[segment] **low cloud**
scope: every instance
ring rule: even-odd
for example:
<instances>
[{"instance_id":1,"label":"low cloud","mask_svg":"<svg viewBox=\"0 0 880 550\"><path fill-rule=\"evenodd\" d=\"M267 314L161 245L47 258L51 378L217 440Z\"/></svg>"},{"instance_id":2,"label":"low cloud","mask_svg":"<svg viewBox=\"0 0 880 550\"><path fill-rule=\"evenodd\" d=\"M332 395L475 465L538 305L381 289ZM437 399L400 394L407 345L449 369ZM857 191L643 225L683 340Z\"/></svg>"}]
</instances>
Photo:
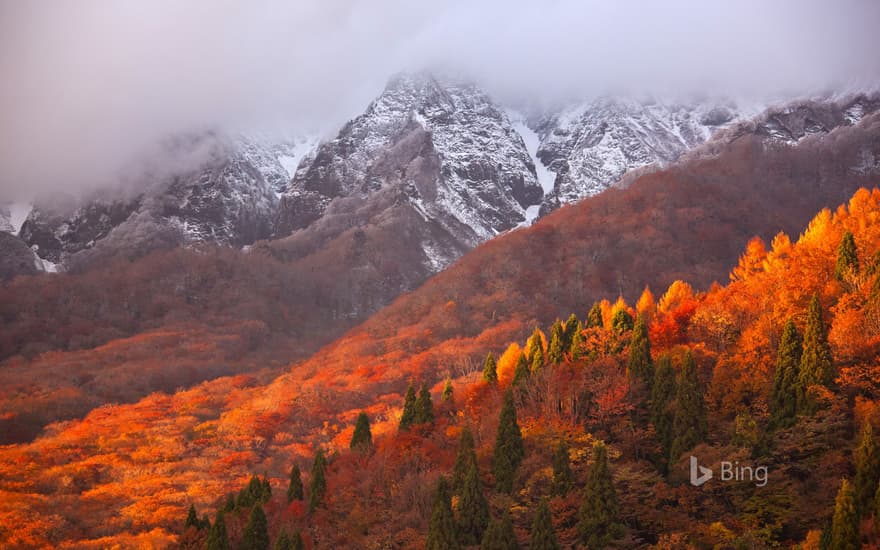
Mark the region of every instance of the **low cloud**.
<instances>
[{"instance_id":1,"label":"low cloud","mask_svg":"<svg viewBox=\"0 0 880 550\"><path fill-rule=\"evenodd\" d=\"M22 198L42 193L75 192L124 180L125 169L164 139L179 133L214 128L236 131L330 132L363 109L394 71L434 68L464 73L482 84L500 100L513 103L550 103L605 93L672 94L708 93L753 98L810 93L825 89L874 85L880 77L880 57L876 53L876 29L880 27L880 3L870 0L800 0L721 2L626 0L618 2L558 0L543 2L453 0L425 3L400 0L230 1L56 1L0 2L0 106L0 199Z\"/></svg>"}]
</instances>

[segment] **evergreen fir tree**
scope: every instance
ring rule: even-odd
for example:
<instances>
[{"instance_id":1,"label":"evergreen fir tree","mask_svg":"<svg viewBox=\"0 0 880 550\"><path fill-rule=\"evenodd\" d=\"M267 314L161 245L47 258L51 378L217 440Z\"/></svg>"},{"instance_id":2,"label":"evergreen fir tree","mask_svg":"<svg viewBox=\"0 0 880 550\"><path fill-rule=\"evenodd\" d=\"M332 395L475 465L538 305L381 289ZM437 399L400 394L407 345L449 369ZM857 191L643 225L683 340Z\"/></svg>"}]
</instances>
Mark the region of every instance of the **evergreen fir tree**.
<instances>
[{"instance_id":1,"label":"evergreen fir tree","mask_svg":"<svg viewBox=\"0 0 880 550\"><path fill-rule=\"evenodd\" d=\"M236 500L235 507L241 509L250 509L253 505L262 501L264 489L263 483L258 476L252 475L247 486L240 491Z\"/></svg>"},{"instance_id":2,"label":"evergreen fir tree","mask_svg":"<svg viewBox=\"0 0 880 550\"><path fill-rule=\"evenodd\" d=\"M298 465L294 464L291 469L289 485L287 492L287 501L289 503L295 500L303 500L304 496L303 486L300 469Z\"/></svg>"},{"instance_id":3,"label":"evergreen fir tree","mask_svg":"<svg viewBox=\"0 0 880 550\"><path fill-rule=\"evenodd\" d=\"M508 390L505 394L502 409L500 414L498 430L493 458L493 471L496 481L496 487L499 492L508 493L512 491L515 472L524 457L524 447L520 429L517 420L512 391Z\"/></svg>"},{"instance_id":4,"label":"evergreen fir tree","mask_svg":"<svg viewBox=\"0 0 880 550\"><path fill-rule=\"evenodd\" d=\"M227 494L227 499L222 509L225 512L232 512L235 508L235 497L232 493Z\"/></svg>"},{"instance_id":5,"label":"evergreen fir tree","mask_svg":"<svg viewBox=\"0 0 880 550\"><path fill-rule=\"evenodd\" d=\"M565 348L564 343L564 329L560 321L556 321L551 332L551 339L548 347L547 358L549 365L558 365L563 361Z\"/></svg>"},{"instance_id":6,"label":"evergreen fir tree","mask_svg":"<svg viewBox=\"0 0 880 550\"><path fill-rule=\"evenodd\" d=\"M615 314L612 320L612 328L616 334L621 334L634 328L634 321L632 315L624 309L619 309Z\"/></svg>"},{"instance_id":7,"label":"evergreen fir tree","mask_svg":"<svg viewBox=\"0 0 880 550\"><path fill-rule=\"evenodd\" d=\"M800 362L802 353L802 343L801 338L793 321L789 319L784 327L777 353L776 367L770 399L771 426L786 427L793 424L797 411L797 406Z\"/></svg>"},{"instance_id":8,"label":"evergreen fir tree","mask_svg":"<svg viewBox=\"0 0 880 550\"><path fill-rule=\"evenodd\" d=\"M665 458L670 457L673 438L674 410L673 404L677 392L674 369L669 354L663 354L657 361L651 395L651 420ZM665 461L662 470L666 470Z\"/></svg>"},{"instance_id":9,"label":"evergreen fir tree","mask_svg":"<svg viewBox=\"0 0 880 550\"><path fill-rule=\"evenodd\" d=\"M635 376L642 380L649 389L652 385L654 376L653 369L653 364L651 356L651 348L647 325L643 316L639 315L636 320L633 330L630 345L628 361L628 371L630 375Z\"/></svg>"},{"instance_id":10,"label":"evergreen fir tree","mask_svg":"<svg viewBox=\"0 0 880 550\"><path fill-rule=\"evenodd\" d=\"M519 547L513 527L512 521L509 512L505 508L502 512L500 519L492 519L484 535L480 546L481 550L518 550Z\"/></svg>"},{"instance_id":11,"label":"evergreen fir tree","mask_svg":"<svg viewBox=\"0 0 880 550\"><path fill-rule=\"evenodd\" d=\"M210 528L206 545L206 550L229 550L230 546L224 518L225 514L223 510L218 510L214 523Z\"/></svg>"},{"instance_id":12,"label":"evergreen fir tree","mask_svg":"<svg viewBox=\"0 0 880 550\"><path fill-rule=\"evenodd\" d=\"M527 341L526 346L526 353L531 364L533 360L534 354L540 352L543 362L544 350L544 342L540 328L536 326L532 334Z\"/></svg>"},{"instance_id":13,"label":"evergreen fir tree","mask_svg":"<svg viewBox=\"0 0 880 550\"><path fill-rule=\"evenodd\" d=\"M305 545L300 531L296 530L291 540L291 550L305 550Z\"/></svg>"},{"instance_id":14,"label":"evergreen fir tree","mask_svg":"<svg viewBox=\"0 0 880 550\"><path fill-rule=\"evenodd\" d=\"M543 368L545 363L543 349L539 346L535 348L531 356L530 365L530 372L539 372Z\"/></svg>"},{"instance_id":15,"label":"evergreen fir tree","mask_svg":"<svg viewBox=\"0 0 880 550\"><path fill-rule=\"evenodd\" d=\"M585 489L583 502L579 511L578 532L582 542L591 550L605 549L612 539L617 538L621 529L619 521L619 505L607 461L607 450L603 444L597 443L594 447L594 462L591 468Z\"/></svg>"},{"instance_id":16,"label":"evergreen fir tree","mask_svg":"<svg viewBox=\"0 0 880 550\"><path fill-rule=\"evenodd\" d=\"M252 509L246 526L243 533L239 546L240 550L268 550L270 542L269 537L267 519L261 505L256 503Z\"/></svg>"},{"instance_id":17,"label":"evergreen fir tree","mask_svg":"<svg viewBox=\"0 0 880 550\"><path fill-rule=\"evenodd\" d=\"M477 459L475 449L475 444L472 433L469 427L465 426L462 431L459 440L459 447L453 471L452 488L454 494L461 494L465 478L471 465L477 466Z\"/></svg>"},{"instance_id":18,"label":"evergreen fir tree","mask_svg":"<svg viewBox=\"0 0 880 550\"><path fill-rule=\"evenodd\" d=\"M856 245L853 234L849 231L846 231L838 248L834 274L836 279L843 282L847 276L858 274L860 269Z\"/></svg>"},{"instance_id":19,"label":"evergreen fir tree","mask_svg":"<svg viewBox=\"0 0 880 550\"><path fill-rule=\"evenodd\" d=\"M447 377L441 397L441 401L446 402L450 402L450 403L454 401L453 388L451 380Z\"/></svg>"},{"instance_id":20,"label":"evergreen fir tree","mask_svg":"<svg viewBox=\"0 0 880 550\"><path fill-rule=\"evenodd\" d=\"M292 539L288 536L287 531L282 529L278 536L274 545L274 550L293 550Z\"/></svg>"},{"instance_id":21,"label":"evergreen fir tree","mask_svg":"<svg viewBox=\"0 0 880 550\"><path fill-rule=\"evenodd\" d=\"M438 482L434 497L426 545L426 550L456 550L461 547L458 538L458 534L451 506L451 499L446 479L441 477Z\"/></svg>"},{"instance_id":22,"label":"evergreen fir tree","mask_svg":"<svg viewBox=\"0 0 880 550\"><path fill-rule=\"evenodd\" d=\"M406 392L403 410L399 425L399 430L409 430L411 426L415 423L416 411L416 393L412 382L410 382Z\"/></svg>"},{"instance_id":23,"label":"evergreen fir tree","mask_svg":"<svg viewBox=\"0 0 880 550\"><path fill-rule=\"evenodd\" d=\"M560 550L560 546L553 527L552 520L548 504L546 499L542 499L539 504L532 526L530 541L529 550Z\"/></svg>"},{"instance_id":24,"label":"evergreen fir tree","mask_svg":"<svg viewBox=\"0 0 880 550\"><path fill-rule=\"evenodd\" d=\"M369 419L365 412L361 412L357 418L355 429L350 444L350 449L357 452L364 453L369 452L372 448L372 438Z\"/></svg>"},{"instance_id":25,"label":"evergreen fir tree","mask_svg":"<svg viewBox=\"0 0 880 550\"><path fill-rule=\"evenodd\" d=\"M569 351L570 356L573 361L580 360L584 354L584 350L583 325L579 322L578 322L571 340Z\"/></svg>"},{"instance_id":26,"label":"evergreen fir tree","mask_svg":"<svg viewBox=\"0 0 880 550\"><path fill-rule=\"evenodd\" d=\"M199 527L199 521L196 510L193 503L189 508L184 528L195 527L197 530Z\"/></svg>"},{"instance_id":27,"label":"evergreen fir tree","mask_svg":"<svg viewBox=\"0 0 880 550\"><path fill-rule=\"evenodd\" d=\"M677 383L675 415L673 425L673 439L671 447L670 463L676 462L682 453L692 448L698 443L704 441L707 431L706 409L703 397L703 393L699 383L696 365L689 349L685 355L684 363Z\"/></svg>"},{"instance_id":28,"label":"evergreen fir tree","mask_svg":"<svg viewBox=\"0 0 880 550\"><path fill-rule=\"evenodd\" d=\"M521 354L517 361L514 372L512 386L517 387L526 382L530 375L530 370L528 361L525 354Z\"/></svg>"},{"instance_id":29,"label":"evergreen fir tree","mask_svg":"<svg viewBox=\"0 0 880 550\"><path fill-rule=\"evenodd\" d=\"M326 461L324 454L322 450L318 450L314 462L311 474L311 477L308 509L310 513L315 511L323 502L326 491L326 481L325 477Z\"/></svg>"},{"instance_id":30,"label":"evergreen fir tree","mask_svg":"<svg viewBox=\"0 0 880 550\"><path fill-rule=\"evenodd\" d=\"M262 503L267 503L271 498L271 486L267 476L264 475L263 479L261 481L261 492L259 500Z\"/></svg>"},{"instance_id":31,"label":"evergreen fir tree","mask_svg":"<svg viewBox=\"0 0 880 550\"><path fill-rule=\"evenodd\" d=\"M458 506L458 532L460 542L465 546L479 544L488 525L489 517L488 503L484 495L476 464L472 463L468 468L463 484Z\"/></svg>"},{"instance_id":32,"label":"evergreen fir tree","mask_svg":"<svg viewBox=\"0 0 880 550\"><path fill-rule=\"evenodd\" d=\"M553 466L553 476L550 493L553 496L564 496L569 492L573 484L573 474L570 465L569 448L565 442L560 442L553 456L552 462Z\"/></svg>"},{"instance_id":33,"label":"evergreen fir tree","mask_svg":"<svg viewBox=\"0 0 880 550\"><path fill-rule=\"evenodd\" d=\"M207 514L203 513L202 517L199 522L198 529L201 530L210 530L211 526L211 523L209 518Z\"/></svg>"},{"instance_id":34,"label":"evergreen fir tree","mask_svg":"<svg viewBox=\"0 0 880 550\"><path fill-rule=\"evenodd\" d=\"M598 302L593 304L588 314L586 324L586 328L598 328L600 329L604 327L604 322L603 322L601 305Z\"/></svg>"},{"instance_id":35,"label":"evergreen fir tree","mask_svg":"<svg viewBox=\"0 0 880 550\"><path fill-rule=\"evenodd\" d=\"M859 530L859 517L853 492L848 481L844 478L836 498L831 529L831 547L835 550L857 550L861 549Z\"/></svg>"},{"instance_id":36,"label":"evergreen fir tree","mask_svg":"<svg viewBox=\"0 0 880 550\"><path fill-rule=\"evenodd\" d=\"M871 422L865 421L859 444L854 454L855 476L853 482L853 490L857 507L863 517L868 516L880 479L880 454L877 449Z\"/></svg>"},{"instance_id":37,"label":"evergreen fir tree","mask_svg":"<svg viewBox=\"0 0 880 550\"><path fill-rule=\"evenodd\" d=\"M483 372L483 380L488 383L493 384L497 384L498 380L497 370L497 366L496 361L491 351L487 356L484 363Z\"/></svg>"},{"instance_id":38,"label":"evergreen fir tree","mask_svg":"<svg viewBox=\"0 0 880 550\"><path fill-rule=\"evenodd\" d=\"M808 388L812 385L829 385L834 377L833 363L830 346L827 339L828 331L824 323L818 295L814 294L809 305L803 341L803 350L799 372L799 409L807 414L813 412L814 406L807 394Z\"/></svg>"},{"instance_id":39,"label":"evergreen fir tree","mask_svg":"<svg viewBox=\"0 0 880 550\"><path fill-rule=\"evenodd\" d=\"M568 318L564 324L563 343L564 348L567 350L571 349L572 340L580 325L580 321L573 312Z\"/></svg>"},{"instance_id":40,"label":"evergreen fir tree","mask_svg":"<svg viewBox=\"0 0 880 550\"><path fill-rule=\"evenodd\" d=\"M434 421L434 414L432 398L426 385L422 385L417 399L415 405L415 424L432 424Z\"/></svg>"}]
</instances>

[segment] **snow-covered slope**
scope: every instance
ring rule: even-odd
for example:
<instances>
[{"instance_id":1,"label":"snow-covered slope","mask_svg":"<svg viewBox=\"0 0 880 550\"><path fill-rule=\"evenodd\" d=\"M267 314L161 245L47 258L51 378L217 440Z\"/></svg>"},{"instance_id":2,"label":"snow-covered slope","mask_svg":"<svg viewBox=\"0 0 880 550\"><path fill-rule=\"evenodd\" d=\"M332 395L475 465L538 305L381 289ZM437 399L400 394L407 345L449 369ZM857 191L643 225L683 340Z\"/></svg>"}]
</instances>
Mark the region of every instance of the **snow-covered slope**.
<instances>
[{"instance_id":1,"label":"snow-covered slope","mask_svg":"<svg viewBox=\"0 0 880 550\"><path fill-rule=\"evenodd\" d=\"M337 213L356 204L353 200L372 201L392 190L436 232L445 233L444 244L429 239L421 243L432 271L439 270L466 250L525 221L527 208L540 202L543 192L536 176L534 164L521 135L516 130L505 112L475 85L425 74L402 74L391 80L385 90L368 108L365 113L346 124L335 138L320 145L313 156L301 164L281 202L276 234L283 236L310 226L329 213Z\"/></svg>"}]
</instances>

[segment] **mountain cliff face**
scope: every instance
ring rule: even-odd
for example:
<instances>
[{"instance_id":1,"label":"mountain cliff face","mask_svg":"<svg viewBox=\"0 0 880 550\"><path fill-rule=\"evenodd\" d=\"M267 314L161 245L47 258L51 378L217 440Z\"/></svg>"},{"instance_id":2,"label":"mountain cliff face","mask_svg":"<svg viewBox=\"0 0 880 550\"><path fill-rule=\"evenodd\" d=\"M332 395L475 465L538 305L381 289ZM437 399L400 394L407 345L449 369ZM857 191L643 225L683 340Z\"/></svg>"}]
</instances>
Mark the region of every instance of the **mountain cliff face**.
<instances>
[{"instance_id":1,"label":"mountain cliff face","mask_svg":"<svg viewBox=\"0 0 880 550\"><path fill-rule=\"evenodd\" d=\"M525 208L539 201L543 193L535 175L535 167L522 139L502 109L474 85L443 81L422 74L397 76L362 115L348 123L333 140L324 143L301 165L287 191L282 197L276 232L279 237L304 228L353 197L368 201L391 188L428 223L441 229L462 249L467 249L525 221ZM449 249L427 259L441 268L459 254Z\"/></svg>"}]
</instances>

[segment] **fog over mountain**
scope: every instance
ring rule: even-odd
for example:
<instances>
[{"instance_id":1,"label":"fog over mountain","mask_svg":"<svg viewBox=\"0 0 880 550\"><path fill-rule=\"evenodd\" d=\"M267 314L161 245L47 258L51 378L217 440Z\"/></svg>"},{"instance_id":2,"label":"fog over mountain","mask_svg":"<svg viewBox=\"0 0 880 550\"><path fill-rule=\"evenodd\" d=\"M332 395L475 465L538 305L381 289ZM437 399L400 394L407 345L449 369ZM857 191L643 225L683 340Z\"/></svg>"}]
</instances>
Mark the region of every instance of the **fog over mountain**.
<instances>
[{"instance_id":1,"label":"fog over mountain","mask_svg":"<svg viewBox=\"0 0 880 550\"><path fill-rule=\"evenodd\" d=\"M876 85L880 71L874 32L880 23L880 4L866 0L768 2L749 0L722 7L714 3L630 1L611 3L594 1L512 2L508 1L415 3L398 0L348 0L244 3L221 0L190 2L2 2L0 10L0 200L22 200L41 193L76 192L107 184L142 181L141 172L166 170L187 158L169 163L163 143L173 135L206 129L332 134L381 91L391 73L427 68L465 75L478 82L500 102L521 106L561 103L608 93L673 96L704 93L749 98L781 97Z\"/></svg>"}]
</instances>

